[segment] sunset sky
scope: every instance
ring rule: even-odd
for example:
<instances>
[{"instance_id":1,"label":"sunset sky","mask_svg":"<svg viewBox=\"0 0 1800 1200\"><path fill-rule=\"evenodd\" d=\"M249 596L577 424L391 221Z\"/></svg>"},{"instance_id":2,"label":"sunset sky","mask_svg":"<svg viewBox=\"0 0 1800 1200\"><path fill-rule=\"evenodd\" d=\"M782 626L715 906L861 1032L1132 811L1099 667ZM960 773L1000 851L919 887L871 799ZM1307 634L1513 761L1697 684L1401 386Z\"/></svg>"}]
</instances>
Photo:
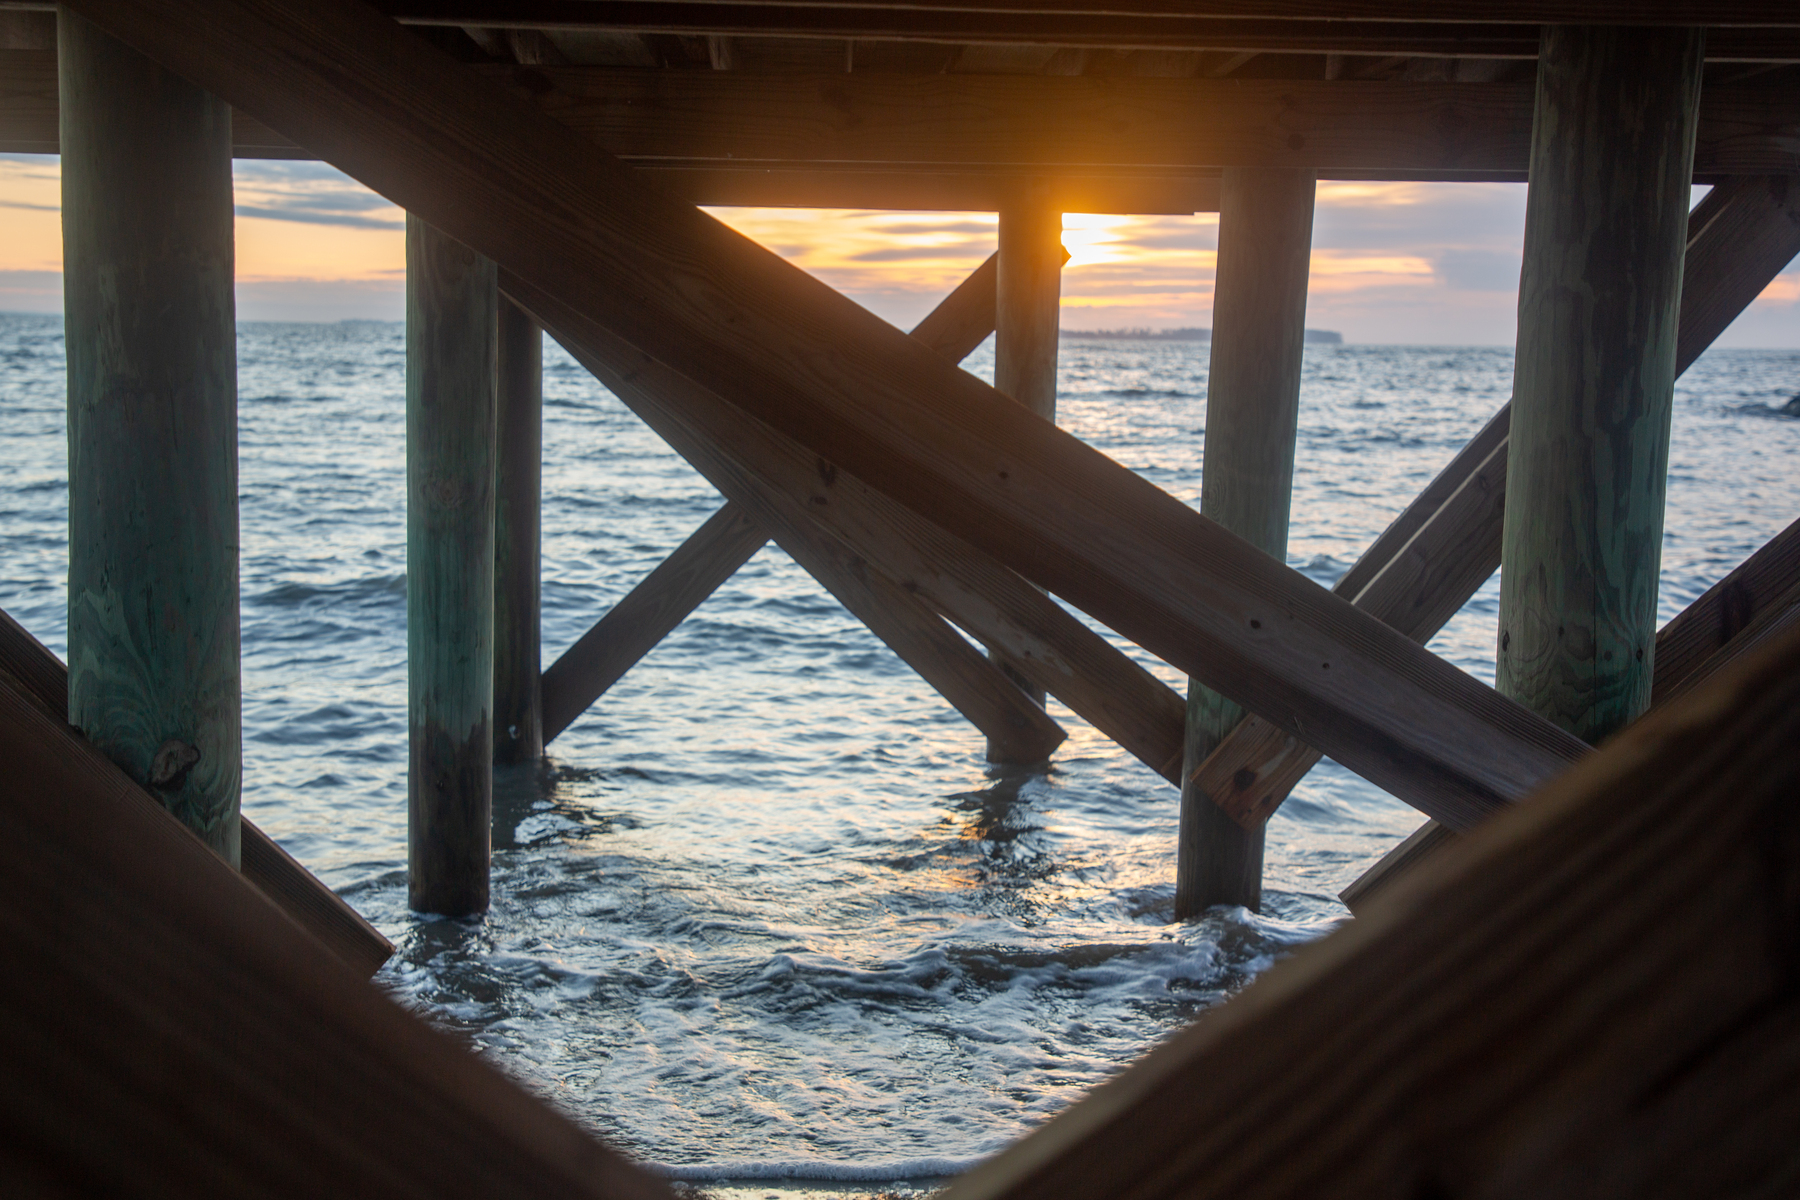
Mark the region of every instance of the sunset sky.
<instances>
[{"instance_id":1,"label":"sunset sky","mask_svg":"<svg viewBox=\"0 0 1800 1200\"><path fill-rule=\"evenodd\" d=\"M1314 232L1308 325L1341 331L1350 342L1497 345L1512 343L1526 188L1507 184L1321 183ZM399 319L403 311L403 219L399 210L322 163L240 160L236 172L239 319L324 321L355 317ZM915 321L995 248L993 214L718 208L715 215L899 325ZM1063 275L1063 328L1210 326L1216 215L1131 217L1067 214L1064 241L1073 256ZM0 155L0 311L56 311L60 306L61 247L58 162L54 156ZM1722 345L1800 348L1800 268L1799 264L1780 277L1720 341Z\"/></svg>"}]
</instances>

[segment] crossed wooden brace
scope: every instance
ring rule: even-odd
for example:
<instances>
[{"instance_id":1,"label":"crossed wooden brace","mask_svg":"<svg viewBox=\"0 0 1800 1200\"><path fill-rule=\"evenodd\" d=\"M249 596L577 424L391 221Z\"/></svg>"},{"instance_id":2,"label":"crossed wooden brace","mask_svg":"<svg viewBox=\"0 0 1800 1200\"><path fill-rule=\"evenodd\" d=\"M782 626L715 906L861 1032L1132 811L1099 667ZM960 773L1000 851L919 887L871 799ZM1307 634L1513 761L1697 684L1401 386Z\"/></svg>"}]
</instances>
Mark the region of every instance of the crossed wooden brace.
<instances>
[{"instance_id":1,"label":"crossed wooden brace","mask_svg":"<svg viewBox=\"0 0 1800 1200\"><path fill-rule=\"evenodd\" d=\"M1180 783L1181 698L1054 606L1031 603L1037 594L990 560L984 561L975 591L945 585L945 578L968 577L981 552L936 533L941 559L919 560L920 537L842 519L841 510L890 507L880 495L857 494L796 519L833 529L874 572L887 572L1011 661L1173 783ZM732 500L545 674L546 738L553 737L763 544L761 530L744 506L755 507L790 539L796 518L725 462L788 451L785 478L803 503L816 486L791 445L772 449L722 436L702 447L674 431L670 438ZM1364 554L1334 590L1420 643L1427 642L1498 568L1511 406L1504 407ZM1800 186L1767 177L1734 179L1714 189L1691 214L1677 370L1682 372L1800 250ZM1321 754L1268 721L1248 716L1195 772L1200 789L1247 828L1267 820ZM912 335L958 359L993 328L992 258L945 300ZM1789 589L1800 577L1799 540L1790 529L1726 582L1741 612L1787 611ZM1707 624L1707 649L1721 645L1717 597L1711 591L1658 637L1657 698L1698 665L1674 644L1701 644L1694 631ZM1015 706L984 710L946 693L991 738L1005 739ZM661 429L649 383L617 382L623 397ZM919 664L929 650L896 638L889 642L905 660ZM1007 613L1030 608L1029 627ZM820 580L836 592L829 563ZM1084 664L1060 674L1051 663Z\"/></svg>"},{"instance_id":2,"label":"crossed wooden brace","mask_svg":"<svg viewBox=\"0 0 1800 1200\"><path fill-rule=\"evenodd\" d=\"M1335 597L1007 398L811 277L653 185L516 94L450 60L356 0L206 0L79 0L77 10L501 265L508 293L716 482L811 567L835 557L836 581L892 628L915 619L914 589L976 632L973 609L998 608L1005 589L970 579L991 562L1055 593L1137 644L1455 829L1479 822L1586 752L1582 743L1459 671L1341 595ZM1099 684L1067 656L1037 662L1002 645L1026 671L1063 676L1055 694ZM842 534L874 539L911 559L863 555ZM1016 736L1050 741L1056 735L1026 718ZM1072 705L1110 734L1101 703ZM1173 761L1138 738L1158 769ZM980 671L955 684L979 695Z\"/></svg>"}]
</instances>

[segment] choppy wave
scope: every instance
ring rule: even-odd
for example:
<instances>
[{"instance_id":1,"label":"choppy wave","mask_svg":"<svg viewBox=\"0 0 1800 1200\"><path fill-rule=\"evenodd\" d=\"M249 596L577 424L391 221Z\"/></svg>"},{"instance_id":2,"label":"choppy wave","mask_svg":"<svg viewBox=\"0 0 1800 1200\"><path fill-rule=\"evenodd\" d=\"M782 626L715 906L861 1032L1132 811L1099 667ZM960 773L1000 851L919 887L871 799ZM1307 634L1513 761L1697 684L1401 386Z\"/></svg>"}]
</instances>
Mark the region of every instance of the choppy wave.
<instances>
[{"instance_id":1,"label":"choppy wave","mask_svg":"<svg viewBox=\"0 0 1800 1200\"><path fill-rule=\"evenodd\" d=\"M1227 910L1171 925L1175 792L1059 706L1069 737L1048 774L990 768L978 735L775 548L767 547L563 736L545 766L496 777L494 909L484 921L449 921L405 911L406 706L403 338L398 324L245 325L239 343L246 811L373 918L401 947L381 981L398 999L452 1028L591 1127L680 1180L894 1181L954 1174L1033 1127L1343 916L1334 894L1419 819L1327 759L1269 824L1266 914ZM1510 393L1510 350L1309 347L1288 561L1328 585ZM553 346L546 351L544 652L551 660L716 509L720 498ZM1800 422L1768 419L1800 379L1800 354L1728 352L1704 356L1678 386L1661 607L1666 619L1800 512ZM0 478L0 603L54 646L62 644L66 507L60 326L53 318L0 318L0 416L11 470ZM1180 497L1198 503L1208 347L1067 345L1059 401L1065 426ZM1477 677L1490 678L1497 594L1492 581L1431 645Z\"/></svg>"}]
</instances>

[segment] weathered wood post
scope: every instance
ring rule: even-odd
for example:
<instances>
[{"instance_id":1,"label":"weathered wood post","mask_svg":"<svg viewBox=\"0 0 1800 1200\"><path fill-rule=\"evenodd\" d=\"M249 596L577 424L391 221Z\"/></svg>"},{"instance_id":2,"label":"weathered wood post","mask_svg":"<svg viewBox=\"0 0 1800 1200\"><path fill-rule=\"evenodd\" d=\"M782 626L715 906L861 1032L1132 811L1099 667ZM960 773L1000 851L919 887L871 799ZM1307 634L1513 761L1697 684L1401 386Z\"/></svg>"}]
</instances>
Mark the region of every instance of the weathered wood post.
<instances>
[{"instance_id":1,"label":"weathered wood post","mask_svg":"<svg viewBox=\"0 0 1800 1200\"><path fill-rule=\"evenodd\" d=\"M1223 173L1200 511L1277 559L1284 559L1289 520L1316 179L1311 171L1268 168L1232 168ZM1244 829L1194 784L1196 770L1244 715L1238 706L1195 681L1190 680L1177 856L1176 920L1191 918L1215 903L1260 907L1264 829Z\"/></svg>"},{"instance_id":2,"label":"weathered wood post","mask_svg":"<svg viewBox=\"0 0 1800 1200\"><path fill-rule=\"evenodd\" d=\"M1700 29L1546 26L1541 47L1519 309L1518 343L1503 540L1497 683L1501 691L1589 742L1603 739L1648 707L1650 695L1681 281L1703 49Z\"/></svg>"},{"instance_id":3,"label":"weathered wood post","mask_svg":"<svg viewBox=\"0 0 1800 1200\"><path fill-rule=\"evenodd\" d=\"M235 867L240 857L241 739L233 203L229 106L65 10L58 11L70 481L69 721Z\"/></svg>"},{"instance_id":4,"label":"weathered wood post","mask_svg":"<svg viewBox=\"0 0 1800 1200\"><path fill-rule=\"evenodd\" d=\"M534 763L544 753L540 663L540 535L542 432L542 332L536 322L504 297L498 303L497 372L498 445L495 502L494 761L498 764Z\"/></svg>"},{"instance_id":5,"label":"weathered wood post","mask_svg":"<svg viewBox=\"0 0 1800 1200\"><path fill-rule=\"evenodd\" d=\"M478 913L488 906L491 834L494 620L497 283L495 264L409 215L407 225L407 399L409 739L409 898L413 909L450 915Z\"/></svg>"},{"instance_id":6,"label":"weathered wood post","mask_svg":"<svg viewBox=\"0 0 1800 1200\"><path fill-rule=\"evenodd\" d=\"M1022 186L998 214L994 385L997 389L1043 418L1054 421L1060 313L1060 274L1065 255L1061 240L1062 214L1052 204L1042 183ZM1007 674L1040 705L1045 701L1044 692L1008 667ZM990 761L1008 761L1009 755L990 740L987 753Z\"/></svg>"}]
</instances>

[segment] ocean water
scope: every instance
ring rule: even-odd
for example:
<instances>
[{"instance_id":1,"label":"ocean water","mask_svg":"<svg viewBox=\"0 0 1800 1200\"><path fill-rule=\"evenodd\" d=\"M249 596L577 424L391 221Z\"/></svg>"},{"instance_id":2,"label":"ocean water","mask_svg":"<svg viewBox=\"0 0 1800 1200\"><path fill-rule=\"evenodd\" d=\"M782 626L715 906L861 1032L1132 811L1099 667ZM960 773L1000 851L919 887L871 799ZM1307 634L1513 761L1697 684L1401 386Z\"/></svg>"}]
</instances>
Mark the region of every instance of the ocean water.
<instances>
[{"instance_id":1,"label":"ocean water","mask_svg":"<svg viewBox=\"0 0 1800 1200\"><path fill-rule=\"evenodd\" d=\"M1421 818L1331 762L1322 763L1270 823L1265 913L1223 910L1171 924L1176 791L1057 705L1070 737L1047 773L990 769L981 738L778 550L768 546L554 745L543 767L505 772L497 782L493 912L469 923L417 916L405 909L404 332L396 323L331 324L245 324L239 340L246 812L378 924L400 947L380 982L631 1153L686 1180L914 1180L951 1173L1007 1144L1289 952L1346 919L1334 894ZM1309 346L1306 361L1289 562L1328 585L1510 394L1510 349ZM549 662L719 506L715 493L551 343L545 372L544 651ZM1665 620L1800 513L1800 422L1774 411L1800 388L1800 352L1717 351L1701 359L1677 387L1662 593ZM0 604L60 653L65 647L66 469L60 320L0 315ZM1206 345L1064 340L1058 410L1064 426L1185 501L1199 503L1208 351ZM1437 653L1491 682L1497 580L1489 583L1431 644ZM966 365L989 377L987 347Z\"/></svg>"}]
</instances>

